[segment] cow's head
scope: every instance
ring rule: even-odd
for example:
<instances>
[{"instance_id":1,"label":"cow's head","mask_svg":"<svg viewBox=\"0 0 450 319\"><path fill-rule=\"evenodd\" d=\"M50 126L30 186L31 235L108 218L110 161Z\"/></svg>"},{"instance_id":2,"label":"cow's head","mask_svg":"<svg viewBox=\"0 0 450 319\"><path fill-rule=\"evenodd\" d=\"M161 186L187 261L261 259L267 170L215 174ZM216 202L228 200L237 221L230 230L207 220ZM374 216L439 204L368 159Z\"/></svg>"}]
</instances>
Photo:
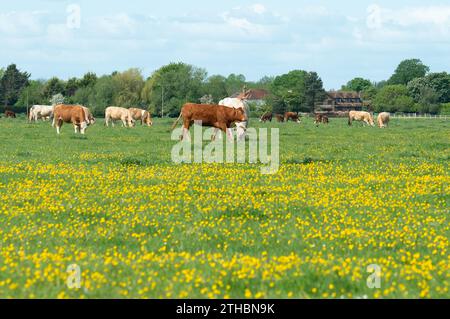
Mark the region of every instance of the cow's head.
<instances>
[{"instance_id":1,"label":"cow's head","mask_svg":"<svg viewBox=\"0 0 450 319\"><path fill-rule=\"evenodd\" d=\"M151 118L150 113L146 111L144 117L144 123L149 126L152 126L153 124L153 122Z\"/></svg>"}]
</instances>

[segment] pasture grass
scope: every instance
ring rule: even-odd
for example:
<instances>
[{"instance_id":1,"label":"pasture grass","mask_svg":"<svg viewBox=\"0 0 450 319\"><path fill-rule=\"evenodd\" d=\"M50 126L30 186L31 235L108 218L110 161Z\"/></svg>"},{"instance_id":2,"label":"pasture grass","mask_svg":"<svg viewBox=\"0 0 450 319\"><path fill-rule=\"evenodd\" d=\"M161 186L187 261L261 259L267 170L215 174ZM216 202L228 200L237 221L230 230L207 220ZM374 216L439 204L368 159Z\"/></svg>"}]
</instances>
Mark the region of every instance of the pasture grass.
<instances>
[{"instance_id":1,"label":"pasture grass","mask_svg":"<svg viewBox=\"0 0 450 319\"><path fill-rule=\"evenodd\" d=\"M0 125L0 298L352 298L448 298L450 277L449 240L449 185L450 127L448 121L435 119L394 119L388 129L363 127L357 122L350 128L344 119L332 119L329 125L316 128L311 119L304 119L302 125L250 122L255 127L279 128L281 168L276 175L260 175L260 164L172 164L171 149L177 142L170 139L171 119L155 120L154 127L106 128L101 120L87 130L87 136L75 135L71 126L63 125L61 137L47 123L27 124L25 119L1 119ZM81 289L69 289L66 284L67 266L79 264L81 271ZM366 283L370 263L381 266L381 289L369 289Z\"/></svg>"}]
</instances>

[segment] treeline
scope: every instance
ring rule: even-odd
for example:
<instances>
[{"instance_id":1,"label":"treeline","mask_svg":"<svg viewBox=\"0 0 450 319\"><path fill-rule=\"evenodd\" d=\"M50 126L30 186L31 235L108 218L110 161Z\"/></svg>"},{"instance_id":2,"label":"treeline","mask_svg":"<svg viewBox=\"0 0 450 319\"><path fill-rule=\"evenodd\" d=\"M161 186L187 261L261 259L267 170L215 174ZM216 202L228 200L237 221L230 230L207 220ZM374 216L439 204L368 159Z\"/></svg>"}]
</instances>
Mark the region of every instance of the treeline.
<instances>
[{"instance_id":1,"label":"treeline","mask_svg":"<svg viewBox=\"0 0 450 319\"><path fill-rule=\"evenodd\" d=\"M281 114L286 111L309 112L314 111L315 105L323 101L326 95L321 78L316 72L297 70L275 77L265 77L255 82L247 81L244 75L232 74L228 76L216 75L209 76L205 69L182 63L172 63L159 69L146 79L138 68L101 76L88 72L83 77L64 80L55 77L47 80L30 80L30 74L20 70L13 64L4 69L0 69L0 100L4 108L14 106L19 109L35 104L77 103L89 106L96 115L102 115L107 106L139 107L147 109L155 116L177 116L181 106L186 102L205 102L216 103L223 98L239 92L245 87L263 89L269 93L262 104L251 105L253 111L262 112L270 110ZM445 72L439 73L429 73L429 68L418 59L404 60L398 67L390 79L376 84L364 78L356 78L342 86L342 90L358 91L368 103L372 111L435 113L450 113L450 75Z\"/></svg>"}]
</instances>

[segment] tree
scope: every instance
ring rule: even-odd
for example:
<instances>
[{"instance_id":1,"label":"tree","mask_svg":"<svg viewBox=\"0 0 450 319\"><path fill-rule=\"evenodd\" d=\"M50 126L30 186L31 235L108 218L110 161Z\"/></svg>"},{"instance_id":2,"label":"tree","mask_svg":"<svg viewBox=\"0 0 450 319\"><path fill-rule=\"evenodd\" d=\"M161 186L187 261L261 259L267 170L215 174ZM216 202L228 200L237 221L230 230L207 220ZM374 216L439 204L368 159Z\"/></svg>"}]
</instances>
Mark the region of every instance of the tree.
<instances>
[{"instance_id":1,"label":"tree","mask_svg":"<svg viewBox=\"0 0 450 319\"><path fill-rule=\"evenodd\" d=\"M3 76L5 71L4 68L0 68L0 80Z\"/></svg>"},{"instance_id":2,"label":"tree","mask_svg":"<svg viewBox=\"0 0 450 319\"><path fill-rule=\"evenodd\" d=\"M70 97L74 96L76 92L82 85L80 80L76 78L70 78L65 84L65 90L64 88L65 94L66 96Z\"/></svg>"},{"instance_id":3,"label":"tree","mask_svg":"<svg viewBox=\"0 0 450 319\"><path fill-rule=\"evenodd\" d=\"M49 102L44 97L43 90L44 92L44 81L40 80L31 80L28 86L22 90L18 100L15 105L18 106L27 106L38 104L46 104Z\"/></svg>"},{"instance_id":4,"label":"tree","mask_svg":"<svg viewBox=\"0 0 450 319\"><path fill-rule=\"evenodd\" d=\"M438 92L432 88L428 86L423 86L420 91L419 98L418 102L416 106L417 111L421 113L430 113L435 114L439 112L440 105Z\"/></svg>"},{"instance_id":5,"label":"tree","mask_svg":"<svg viewBox=\"0 0 450 319\"><path fill-rule=\"evenodd\" d=\"M305 81L307 76L307 72L302 70L295 70L286 74L276 77L273 82L271 87L271 91L273 95L267 102L273 105L274 112L281 113L288 111L310 111L306 104L306 92Z\"/></svg>"},{"instance_id":6,"label":"tree","mask_svg":"<svg viewBox=\"0 0 450 319\"><path fill-rule=\"evenodd\" d=\"M80 81L80 86L83 87L92 87L96 84L97 80L97 76L95 73L89 72L87 73L86 73Z\"/></svg>"},{"instance_id":7,"label":"tree","mask_svg":"<svg viewBox=\"0 0 450 319\"><path fill-rule=\"evenodd\" d=\"M222 99L228 96L227 88L227 84L226 83L227 79L223 76L219 75L214 75L209 77L208 77L203 86L203 93L206 95L211 95L213 99L213 101L217 103Z\"/></svg>"},{"instance_id":8,"label":"tree","mask_svg":"<svg viewBox=\"0 0 450 319\"><path fill-rule=\"evenodd\" d=\"M50 100L54 95L59 94L63 94L64 92L65 86L64 82L57 78L58 77L54 77L47 81L45 85L44 90L44 97L48 100Z\"/></svg>"},{"instance_id":9,"label":"tree","mask_svg":"<svg viewBox=\"0 0 450 319\"><path fill-rule=\"evenodd\" d=\"M380 90L374 98L372 102L375 112L399 112L397 111L406 112L414 112L414 100L408 96L408 91L406 86L402 85L386 85Z\"/></svg>"},{"instance_id":10,"label":"tree","mask_svg":"<svg viewBox=\"0 0 450 319\"><path fill-rule=\"evenodd\" d=\"M373 85L370 80L365 79L358 77L349 81L346 85L342 86L342 90L345 91L355 91L359 93L362 92L366 91L371 88L373 87Z\"/></svg>"},{"instance_id":11,"label":"tree","mask_svg":"<svg viewBox=\"0 0 450 319\"><path fill-rule=\"evenodd\" d=\"M226 84L227 96L231 96L237 92L241 92L243 87L247 84L245 76L241 74L238 75L234 74L230 74L226 80Z\"/></svg>"},{"instance_id":12,"label":"tree","mask_svg":"<svg viewBox=\"0 0 450 319\"><path fill-rule=\"evenodd\" d=\"M10 64L4 72L0 80L0 97L2 100L4 106L13 105L17 102L20 96L22 90L28 85L29 81L30 74L26 72L22 72L18 70L15 64Z\"/></svg>"},{"instance_id":13,"label":"tree","mask_svg":"<svg viewBox=\"0 0 450 319\"><path fill-rule=\"evenodd\" d=\"M140 70L133 68L128 70L121 73L118 73L113 76L113 84L116 91L114 95L114 101L116 106L125 107L141 106L141 92L144 86L144 80Z\"/></svg>"},{"instance_id":14,"label":"tree","mask_svg":"<svg viewBox=\"0 0 450 319\"><path fill-rule=\"evenodd\" d=\"M160 114L174 116L178 116L182 105L187 102L198 102L202 96L203 84L207 75L206 70L182 63L172 63L162 67L153 73L153 74L146 82L142 92L143 101L149 104L150 110L153 114Z\"/></svg>"},{"instance_id":15,"label":"tree","mask_svg":"<svg viewBox=\"0 0 450 319\"><path fill-rule=\"evenodd\" d=\"M64 96L60 93L53 95L51 99L49 100L51 105L54 105L63 104L65 100Z\"/></svg>"},{"instance_id":16,"label":"tree","mask_svg":"<svg viewBox=\"0 0 450 319\"><path fill-rule=\"evenodd\" d=\"M316 102L323 102L326 96L326 93L323 87L323 83L321 79L316 72L310 72L306 75L305 82L305 99L306 107L308 107L310 112L313 113L315 109Z\"/></svg>"},{"instance_id":17,"label":"tree","mask_svg":"<svg viewBox=\"0 0 450 319\"><path fill-rule=\"evenodd\" d=\"M408 59L410 60L405 60L401 62L397 68L394 73L388 81L388 84L392 85L399 84L407 85L408 83L416 78L424 77L429 71L429 67L423 64L421 60L417 59Z\"/></svg>"}]
</instances>

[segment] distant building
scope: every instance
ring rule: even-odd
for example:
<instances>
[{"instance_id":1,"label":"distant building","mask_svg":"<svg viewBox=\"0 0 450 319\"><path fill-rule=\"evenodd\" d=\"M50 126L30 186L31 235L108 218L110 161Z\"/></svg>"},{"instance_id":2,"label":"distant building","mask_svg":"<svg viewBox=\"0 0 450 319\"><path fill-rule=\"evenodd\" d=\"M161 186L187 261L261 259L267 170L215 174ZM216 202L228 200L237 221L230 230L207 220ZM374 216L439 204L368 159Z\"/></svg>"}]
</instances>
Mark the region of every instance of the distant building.
<instances>
[{"instance_id":1,"label":"distant building","mask_svg":"<svg viewBox=\"0 0 450 319\"><path fill-rule=\"evenodd\" d=\"M320 103L316 105L316 112L347 112L352 110L361 111L365 106L369 105L363 101L360 93L356 92L332 91L327 92L327 96L321 105Z\"/></svg>"}]
</instances>

